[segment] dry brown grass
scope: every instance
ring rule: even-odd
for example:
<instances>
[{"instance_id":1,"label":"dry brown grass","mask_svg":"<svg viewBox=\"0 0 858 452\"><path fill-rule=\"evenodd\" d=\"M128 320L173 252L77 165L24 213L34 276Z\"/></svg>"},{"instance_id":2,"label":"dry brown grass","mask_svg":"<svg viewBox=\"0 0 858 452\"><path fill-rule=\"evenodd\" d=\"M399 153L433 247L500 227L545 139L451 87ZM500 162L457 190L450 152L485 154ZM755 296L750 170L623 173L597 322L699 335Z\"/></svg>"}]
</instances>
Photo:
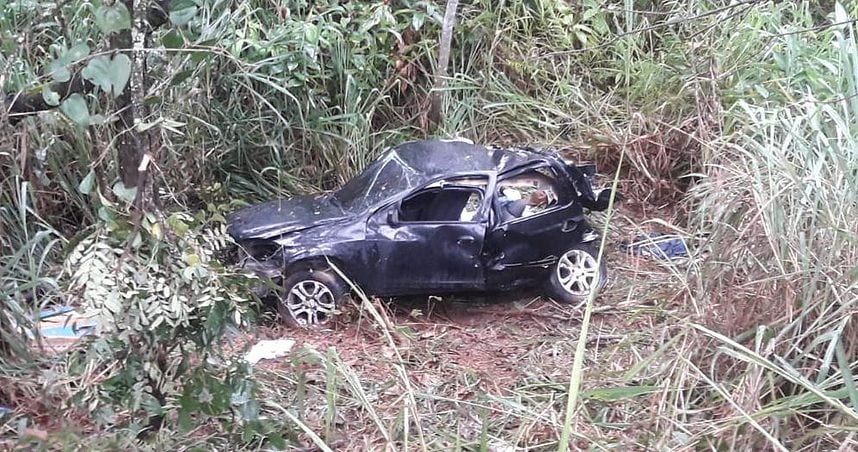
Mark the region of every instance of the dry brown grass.
<instances>
[{"instance_id":1,"label":"dry brown grass","mask_svg":"<svg viewBox=\"0 0 858 452\"><path fill-rule=\"evenodd\" d=\"M296 331L277 327L260 330L264 338L296 338L299 349L290 359L258 365L254 373L263 384L262 399L298 408L299 417L315 432L326 432L324 418L332 406L327 398L332 362L337 381L335 407L337 419L333 442L338 450L403 449L407 440L412 447L433 450L487 447L491 450L543 450L557 443L562 426L565 395L582 312L540 297L515 294L497 298L401 301L394 304L377 304L390 322L385 327L356 312L347 313L346 320L321 331ZM581 408L574 424L573 446L580 449L615 446L630 450L646 450L660 442L675 445L675 441L662 439L655 433L674 429L663 417L665 400L674 394L672 380L676 375L672 353L691 353L694 347L683 321L696 316L692 305L685 302L683 282L666 267L646 258L628 256L616 251L613 238L606 255L613 279L599 301L590 329ZM381 332L383 328L391 329L421 415L405 438L402 423L406 392L394 368L398 359ZM418 421L424 433L423 445L414 434Z\"/></svg>"}]
</instances>

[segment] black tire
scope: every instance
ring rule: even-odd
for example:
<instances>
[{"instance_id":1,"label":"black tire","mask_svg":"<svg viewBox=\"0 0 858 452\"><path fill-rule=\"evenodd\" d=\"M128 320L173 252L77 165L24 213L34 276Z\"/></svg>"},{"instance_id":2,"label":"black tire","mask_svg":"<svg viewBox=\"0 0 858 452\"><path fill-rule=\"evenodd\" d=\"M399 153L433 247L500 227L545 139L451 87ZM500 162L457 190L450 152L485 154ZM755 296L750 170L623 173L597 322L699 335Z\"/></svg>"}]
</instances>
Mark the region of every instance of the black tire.
<instances>
[{"instance_id":1,"label":"black tire","mask_svg":"<svg viewBox=\"0 0 858 452\"><path fill-rule=\"evenodd\" d=\"M327 269L320 270L309 268L303 268L290 272L282 282L283 290L277 304L278 312L282 321L291 327L310 328L324 325L333 317L348 291L344 282L334 274L333 270Z\"/></svg>"},{"instance_id":2,"label":"black tire","mask_svg":"<svg viewBox=\"0 0 858 452\"><path fill-rule=\"evenodd\" d=\"M583 243L574 246L565 251L551 268L551 272L547 285L548 294L556 301L564 303L579 303L587 301L590 293L595 290L597 295L606 285L608 277L607 267L604 261L604 256L597 268L595 264L598 258L598 248L591 243ZM587 273L576 273L569 268L573 268Z\"/></svg>"}]
</instances>

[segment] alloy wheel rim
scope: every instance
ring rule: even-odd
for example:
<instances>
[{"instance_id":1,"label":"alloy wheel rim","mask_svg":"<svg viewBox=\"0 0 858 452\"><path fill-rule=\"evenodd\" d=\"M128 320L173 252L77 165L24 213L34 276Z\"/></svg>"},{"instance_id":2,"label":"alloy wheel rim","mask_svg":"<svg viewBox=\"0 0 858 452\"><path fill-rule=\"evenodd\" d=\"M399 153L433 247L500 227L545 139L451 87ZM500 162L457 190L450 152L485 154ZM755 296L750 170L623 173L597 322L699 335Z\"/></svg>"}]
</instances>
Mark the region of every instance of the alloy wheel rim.
<instances>
[{"instance_id":1,"label":"alloy wheel rim","mask_svg":"<svg viewBox=\"0 0 858 452\"><path fill-rule=\"evenodd\" d=\"M289 313L294 320L302 326L309 326L320 325L326 323L332 315L335 308L335 302L334 297L330 289L324 284L318 281L312 280L303 280L293 285L289 290L283 302Z\"/></svg>"},{"instance_id":2,"label":"alloy wheel rim","mask_svg":"<svg viewBox=\"0 0 858 452\"><path fill-rule=\"evenodd\" d=\"M595 257L582 250L575 249L567 251L560 259L556 269L558 280L565 291L572 295L579 296L588 296L592 291L597 290L600 280L599 267Z\"/></svg>"}]
</instances>

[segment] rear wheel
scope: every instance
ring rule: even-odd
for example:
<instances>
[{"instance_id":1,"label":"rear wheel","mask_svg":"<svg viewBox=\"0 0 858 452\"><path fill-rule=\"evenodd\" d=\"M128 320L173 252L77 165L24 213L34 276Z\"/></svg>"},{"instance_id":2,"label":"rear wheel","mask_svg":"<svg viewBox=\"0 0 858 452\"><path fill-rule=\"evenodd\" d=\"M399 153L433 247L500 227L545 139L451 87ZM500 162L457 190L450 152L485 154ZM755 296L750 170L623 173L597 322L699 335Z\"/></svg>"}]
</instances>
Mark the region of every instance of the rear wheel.
<instances>
[{"instance_id":1,"label":"rear wheel","mask_svg":"<svg viewBox=\"0 0 858 452\"><path fill-rule=\"evenodd\" d=\"M337 307L346 295L346 289L345 284L329 270L300 269L294 272L285 278L283 282L284 290L278 304L278 311L284 322L292 326L307 328L317 327L326 324L335 314Z\"/></svg>"},{"instance_id":2,"label":"rear wheel","mask_svg":"<svg viewBox=\"0 0 858 452\"><path fill-rule=\"evenodd\" d=\"M549 294L557 301L569 303L580 303L587 300L591 293L597 293L603 289L607 281L607 268L604 262L597 263L598 251L592 244L579 244L569 249L562 254L553 268L548 283Z\"/></svg>"}]
</instances>

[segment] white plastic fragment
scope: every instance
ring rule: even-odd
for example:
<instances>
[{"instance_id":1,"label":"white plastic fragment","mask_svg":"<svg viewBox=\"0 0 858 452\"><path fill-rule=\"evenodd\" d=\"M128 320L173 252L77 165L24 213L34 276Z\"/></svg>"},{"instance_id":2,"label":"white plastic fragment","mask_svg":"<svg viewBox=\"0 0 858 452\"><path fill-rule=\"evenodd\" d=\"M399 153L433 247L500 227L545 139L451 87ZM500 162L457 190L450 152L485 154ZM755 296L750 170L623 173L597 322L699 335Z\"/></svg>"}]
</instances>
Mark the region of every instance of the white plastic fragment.
<instances>
[{"instance_id":1,"label":"white plastic fragment","mask_svg":"<svg viewBox=\"0 0 858 452\"><path fill-rule=\"evenodd\" d=\"M278 340L263 340L254 345L244 357L245 361L253 365L264 359L275 359L287 355L294 345L296 341L289 339L282 339Z\"/></svg>"}]
</instances>

